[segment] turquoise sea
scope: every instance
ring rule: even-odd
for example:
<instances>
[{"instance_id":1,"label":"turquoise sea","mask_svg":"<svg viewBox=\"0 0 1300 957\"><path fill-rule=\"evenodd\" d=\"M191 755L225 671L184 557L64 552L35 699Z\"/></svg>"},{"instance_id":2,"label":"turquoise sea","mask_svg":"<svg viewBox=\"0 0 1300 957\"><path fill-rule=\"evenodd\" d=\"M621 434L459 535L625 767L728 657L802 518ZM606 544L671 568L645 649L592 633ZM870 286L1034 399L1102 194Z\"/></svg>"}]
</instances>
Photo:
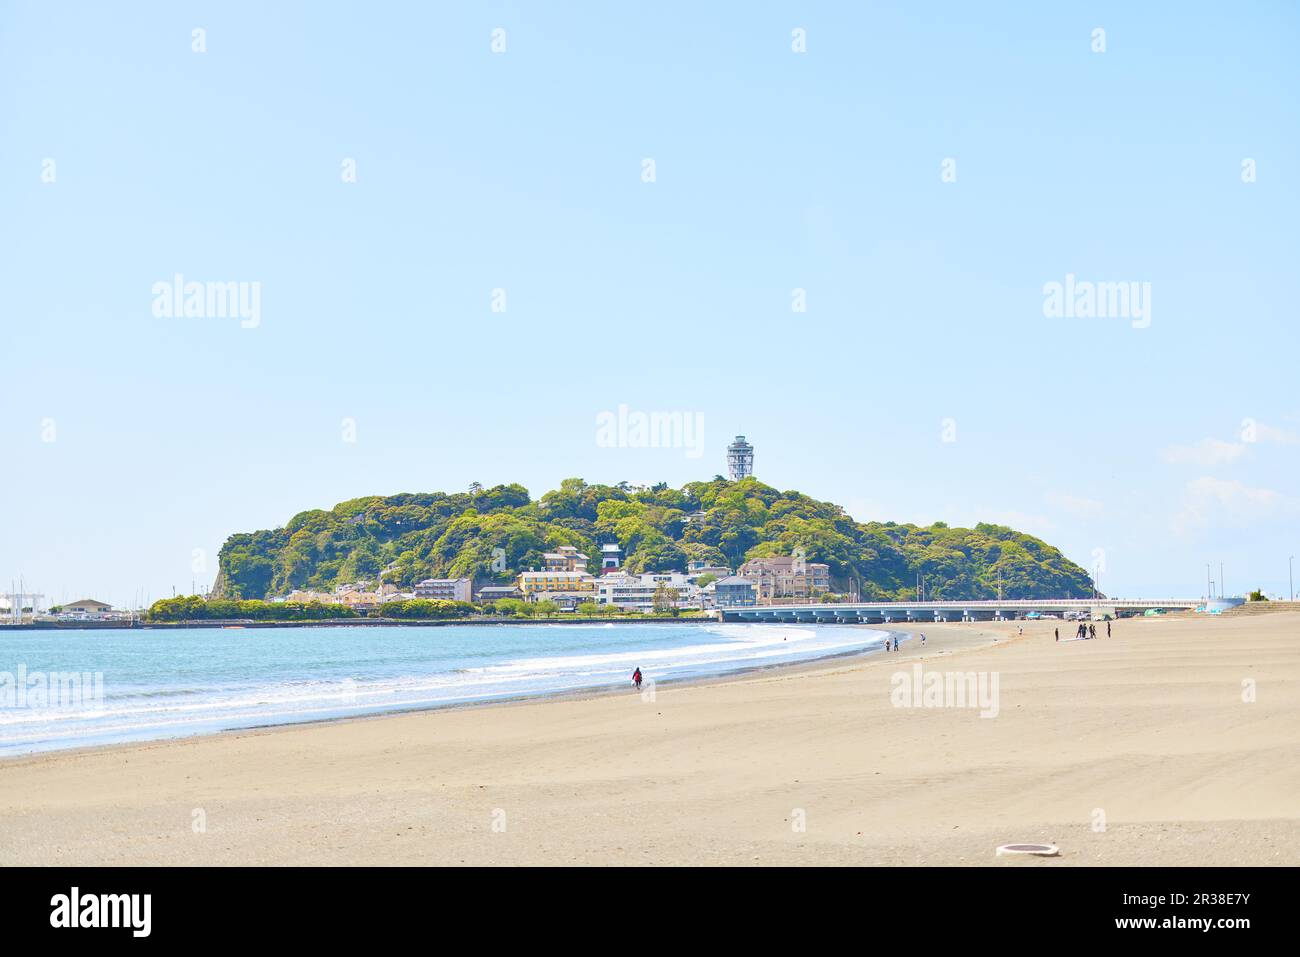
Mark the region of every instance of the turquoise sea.
<instances>
[{"instance_id":1,"label":"turquoise sea","mask_svg":"<svg viewBox=\"0 0 1300 957\"><path fill-rule=\"evenodd\" d=\"M140 741L236 729L581 690L630 689L630 674L638 666L655 683L713 675L882 647L884 632L861 627L769 624L576 622L568 624L159 630L0 631L0 756L124 741Z\"/></svg>"}]
</instances>

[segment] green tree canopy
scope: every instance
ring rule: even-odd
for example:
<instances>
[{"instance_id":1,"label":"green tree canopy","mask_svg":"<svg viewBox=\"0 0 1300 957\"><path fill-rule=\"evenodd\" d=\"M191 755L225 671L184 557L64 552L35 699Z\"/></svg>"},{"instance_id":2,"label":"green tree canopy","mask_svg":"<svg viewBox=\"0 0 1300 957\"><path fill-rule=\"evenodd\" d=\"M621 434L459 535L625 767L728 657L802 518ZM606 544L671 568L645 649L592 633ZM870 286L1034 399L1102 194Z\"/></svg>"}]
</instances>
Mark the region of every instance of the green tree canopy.
<instances>
[{"instance_id":1,"label":"green tree canopy","mask_svg":"<svg viewBox=\"0 0 1300 957\"><path fill-rule=\"evenodd\" d=\"M454 493L416 493L365 497L297 514L283 528L231 535L221 550L216 596L231 599L258 599L303 589L331 591L339 584L382 581L408 588L427 577L471 577L481 584L510 582L523 570L543 567L543 553L570 544L590 557L588 571L598 571L601 544L616 542L623 550L623 566L630 572L674 572L695 560L735 568L750 558L788 555L800 548L808 561L828 564L834 593L856 592L871 600L912 598L920 574L930 599L997 598L999 587L1006 598L1088 597L1094 588L1087 572L1046 542L1004 526L980 523L972 529L853 520L840 506L793 491L779 491L751 477L735 482L717 477L674 489L665 486L593 485L572 477L536 501L517 483Z\"/></svg>"}]
</instances>

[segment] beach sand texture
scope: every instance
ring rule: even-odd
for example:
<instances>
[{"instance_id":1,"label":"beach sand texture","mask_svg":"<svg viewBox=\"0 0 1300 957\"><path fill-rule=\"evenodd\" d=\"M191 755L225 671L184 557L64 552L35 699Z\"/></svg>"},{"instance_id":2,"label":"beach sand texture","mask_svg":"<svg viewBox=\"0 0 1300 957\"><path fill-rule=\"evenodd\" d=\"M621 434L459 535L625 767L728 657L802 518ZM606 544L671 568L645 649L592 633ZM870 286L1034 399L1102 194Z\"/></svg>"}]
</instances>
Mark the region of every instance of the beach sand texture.
<instances>
[{"instance_id":1,"label":"beach sand texture","mask_svg":"<svg viewBox=\"0 0 1300 957\"><path fill-rule=\"evenodd\" d=\"M657 687L653 700L627 693L447 710L36 756L0 761L0 865L469 864L989 865L996 866L1297 864L1300 860L1300 613L1215 618L1173 617L1121 621L1110 639L1055 643L1052 629L1073 634L1069 621L926 625L927 646L910 639L899 653L842 659L699 684ZM982 719L974 708L896 708L891 702L891 675L923 670L997 673L999 716ZM997 858L995 847L1016 840L1058 843L1058 858ZM1243 682L1254 682L1255 701L1245 701Z\"/></svg>"}]
</instances>

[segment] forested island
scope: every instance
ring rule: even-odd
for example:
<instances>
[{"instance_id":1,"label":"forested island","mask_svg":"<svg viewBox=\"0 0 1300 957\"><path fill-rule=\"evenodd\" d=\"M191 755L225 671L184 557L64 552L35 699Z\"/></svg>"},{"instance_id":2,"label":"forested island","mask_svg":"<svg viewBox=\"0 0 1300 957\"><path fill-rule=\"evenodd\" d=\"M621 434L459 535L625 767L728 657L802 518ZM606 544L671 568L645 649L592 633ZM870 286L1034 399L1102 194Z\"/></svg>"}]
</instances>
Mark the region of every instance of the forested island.
<instances>
[{"instance_id":1,"label":"forested island","mask_svg":"<svg viewBox=\"0 0 1300 957\"><path fill-rule=\"evenodd\" d=\"M233 534L222 547L212 599L257 600L286 595L301 589L325 591L356 581L381 581L405 588L427 578L465 578L509 584L520 572L542 567L543 553L568 545L593 558L590 571L599 574L600 545L614 542L622 548L624 570L630 573L680 571L693 562L737 568L747 560L791 554L800 549L808 561L830 566L831 600L852 593L866 600L914 599L920 577L926 599L1054 598L1090 596L1094 586L1087 572L1042 540L1004 526L980 523L973 528L855 521L841 506L792 491L779 491L751 477L732 482L720 476L674 489L665 484L643 487L591 484L574 477L535 500L522 485L474 486L464 492L409 493L352 499L331 508L299 512L283 528Z\"/></svg>"}]
</instances>

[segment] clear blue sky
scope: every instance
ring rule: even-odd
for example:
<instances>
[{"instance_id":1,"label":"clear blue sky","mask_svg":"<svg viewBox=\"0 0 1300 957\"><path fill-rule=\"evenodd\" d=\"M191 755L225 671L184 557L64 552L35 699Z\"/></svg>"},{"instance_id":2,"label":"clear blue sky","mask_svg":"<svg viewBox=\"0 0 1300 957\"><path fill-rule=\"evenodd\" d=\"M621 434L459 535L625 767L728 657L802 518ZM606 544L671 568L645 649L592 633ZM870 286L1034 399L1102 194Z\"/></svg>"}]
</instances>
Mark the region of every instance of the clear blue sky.
<instances>
[{"instance_id":1,"label":"clear blue sky","mask_svg":"<svg viewBox=\"0 0 1300 957\"><path fill-rule=\"evenodd\" d=\"M55 599L156 597L210 582L223 538L356 496L521 481L537 496L567 476L679 484L724 471L724 445L740 431L756 445L758 478L845 504L859 519L1007 523L1045 537L1086 567L1104 553L1103 589L1114 594L1202 593L1207 562L1226 564L1228 589L1287 590L1287 555L1300 551L1300 406L1296 378L1300 187L1300 16L1294 3L753 4L604 4L4 3L0 4L0 269L3 284L0 582L22 576ZM179 272L190 280L262 283L260 326L243 330L235 318L157 319L150 289ZM1070 273L1082 280L1151 282L1151 323L1043 316L1043 286ZM596 415L618 408L702 414L705 452L598 446ZM793 288L807 289L807 313L791 312ZM807 53L791 51L792 29L807 30ZM506 289L507 312L490 311L494 288ZM957 182L940 181L944 159L956 159ZM207 53L192 52L192 29L204 28ZM191 571L194 549L207 552L207 574ZM342 419L356 420L356 443L342 442ZM491 52L493 29L505 29L506 52ZM1242 183L1244 159L1256 161L1257 182ZM656 182L642 182L642 159L655 160ZM346 158L356 160L357 183L341 180ZM1095 27L1105 28L1105 53L1092 52Z\"/></svg>"}]
</instances>

